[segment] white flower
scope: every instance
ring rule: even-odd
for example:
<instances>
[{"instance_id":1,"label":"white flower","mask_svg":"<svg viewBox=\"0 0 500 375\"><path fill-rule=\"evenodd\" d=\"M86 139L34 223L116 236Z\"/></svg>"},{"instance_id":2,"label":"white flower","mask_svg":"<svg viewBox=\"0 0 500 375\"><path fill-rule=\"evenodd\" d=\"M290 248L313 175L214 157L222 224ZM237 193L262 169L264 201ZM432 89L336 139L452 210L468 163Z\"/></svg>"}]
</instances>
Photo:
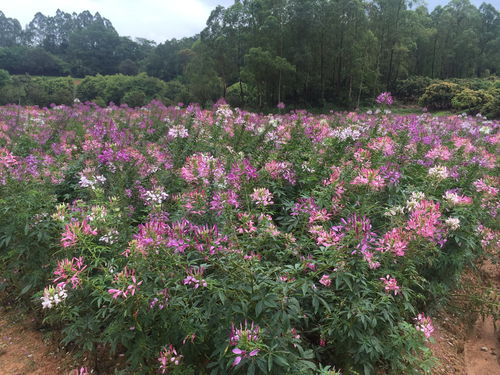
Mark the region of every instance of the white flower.
<instances>
[{"instance_id":1,"label":"white flower","mask_svg":"<svg viewBox=\"0 0 500 375\"><path fill-rule=\"evenodd\" d=\"M459 195L456 193L447 191L443 196L444 199L449 203L455 205L459 203L460 202Z\"/></svg>"},{"instance_id":2,"label":"white flower","mask_svg":"<svg viewBox=\"0 0 500 375\"><path fill-rule=\"evenodd\" d=\"M189 135L188 130L182 125L174 125L168 132L168 136L172 138L187 138Z\"/></svg>"},{"instance_id":3,"label":"white flower","mask_svg":"<svg viewBox=\"0 0 500 375\"><path fill-rule=\"evenodd\" d=\"M487 126L483 126L479 129L480 133L485 134L490 134L491 132L491 128Z\"/></svg>"},{"instance_id":4,"label":"white flower","mask_svg":"<svg viewBox=\"0 0 500 375\"><path fill-rule=\"evenodd\" d=\"M314 168L310 167L309 163L306 161L304 161L301 166L301 169L305 171L310 173L314 173L315 172Z\"/></svg>"},{"instance_id":5,"label":"white flower","mask_svg":"<svg viewBox=\"0 0 500 375\"><path fill-rule=\"evenodd\" d=\"M99 238L99 241L112 245L111 244L117 243L116 242L118 238L119 232L114 229L112 229L107 233Z\"/></svg>"},{"instance_id":6,"label":"white flower","mask_svg":"<svg viewBox=\"0 0 500 375\"><path fill-rule=\"evenodd\" d=\"M449 177L449 172L446 166L437 166L435 167L430 168L428 172L429 176L439 179L445 179Z\"/></svg>"},{"instance_id":7,"label":"white flower","mask_svg":"<svg viewBox=\"0 0 500 375\"><path fill-rule=\"evenodd\" d=\"M166 193L161 189L162 190L158 189L154 191L146 191L144 194L144 198L147 203L153 205L159 205L168 198L168 194Z\"/></svg>"},{"instance_id":8,"label":"white flower","mask_svg":"<svg viewBox=\"0 0 500 375\"><path fill-rule=\"evenodd\" d=\"M459 218L453 218L451 217L445 220L445 224L452 230L456 230L460 228L460 222Z\"/></svg>"},{"instance_id":9,"label":"white flower","mask_svg":"<svg viewBox=\"0 0 500 375\"><path fill-rule=\"evenodd\" d=\"M384 212L384 216L388 217L404 214L404 207L400 206L394 206L389 208Z\"/></svg>"},{"instance_id":10,"label":"white flower","mask_svg":"<svg viewBox=\"0 0 500 375\"><path fill-rule=\"evenodd\" d=\"M67 293L64 287L58 286L54 288L53 286L49 286L44 289L44 293L41 298L42 304L43 309L47 308L49 309L55 306L64 301L67 297Z\"/></svg>"},{"instance_id":11,"label":"white flower","mask_svg":"<svg viewBox=\"0 0 500 375\"><path fill-rule=\"evenodd\" d=\"M413 209L421 200L425 199L425 194L422 192L412 192L409 200L407 200L406 204L406 208L409 210Z\"/></svg>"},{"instance_id":12,"label":"white flower","mask_svg":"<svg viewBox=\"0 0 500 375\"><path fill-rule=\"evenodd\" d=\"M82 175L79 182L80 186L85 188L88 187L92 186L92 182L85 176Z\"/></svg>"},{"instance_id":13,"label":"white flower","mask_svg":"<svg viewBox=\"0 0 500 375\"><path fill-rule=\"evenodd\" d=\"M80 178L79 185L84 188L89 187L94 188L96 184L101 184L101 185L105 183L106 179L103 175L99 175L93 176L89 178L81 173Z\"/></svg>"},{"instance_id":14,"label":"white flower","mask_svg":"<svg viewBox=\"0 0 500 375\"><path fill-rule=\"evenodd\" d=\"M42 307L43 309L48 308L48 309L52 308L52 303L51 299L44 296L45 297L41 297L42 303Z\"/></svg>"}]
</instances>

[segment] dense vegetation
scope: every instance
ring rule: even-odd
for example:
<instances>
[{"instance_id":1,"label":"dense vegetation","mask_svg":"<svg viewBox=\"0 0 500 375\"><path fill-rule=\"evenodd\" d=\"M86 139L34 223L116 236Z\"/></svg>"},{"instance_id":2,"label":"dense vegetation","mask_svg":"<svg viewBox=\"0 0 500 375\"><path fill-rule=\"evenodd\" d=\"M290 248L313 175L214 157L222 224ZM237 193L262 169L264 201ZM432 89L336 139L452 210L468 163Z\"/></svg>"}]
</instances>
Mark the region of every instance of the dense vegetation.
<instances>
[{"instance_id":1,"label":"dense vegetation","mask_svg":"<svg viewBox=\"0 0 500 375\"><path fill-rule=\"evenodd\" d=\"M141 107L156 99L168 105L193 102L196 98L183 84L176 80L166 82L143 73L133 76L124 75L88 76L81 80L68 77L32 77L28 75L11 76L5 71L0 69L0 105L15 103L26 105L36 105L40 107L48 107L52 105L71 104L75 101L92 102L102 107L106 106L110 103L132 107ZM490 118L500 118L500 80L494 76L488 78L460 79L452 79L448 81L435 80L425 77L413 77L397 82L395 92L399 104L411 104L415 111L418 104L423 110L436 111L450 111L459 113L482 114ZM242 84L246 93L243 101L240 95L240 89L229 89L226 94L226 99L232 106L259 109L256 95L250 95L246 84ZM363 106L372 105L374 101L366 101ZM279 112L275 107L272 111ZM286 106L282 104L277 107ZM289 109L294 107L289 105Z\"/></svg>"},{"instance_id":2,"label":"dense vegetation","mask_svg":"<svg viewBox=\"0 0 500 375\"><path fill-rule=\"evenodd\" d=\"M414 76L423 76L438 79L480 77L498 74L500 65L500 14L492 5L484 3L478 9L467 0L452 0L444 7L438 6L431 13L423 6L410 8L409 0L239 0L227 8L219 6L213 11L200 35L178 40L169 40L157 45L152 41L119 36L108 19L88 13L70 14L58 11L54 17L38 13L24 30L18 21L0 13L0 68L15 74L84 76L88 75L121 73L129 76L142 72L169 82L174 81L175 90L189 93L191 100L204 104L228 96L235 102L256 107L273 106L282 101L300 107L334 105L358 107L363 100L382 90L395 90L399 81ZM482 102L481 98L472 101Z\"/></svg>"},{"instance_id":3,"label":"dense vegetation","mask_svg":"<svg viewBox=\"0 0 500 375\"><path fill-rule=\"evenodd\" d=\"M432 363L426 343L433 335L431 314L456 283L463 268L489 251L498 250L499 181L495 152L499 142L498 123L479 116L434 117L429 114L401 116L384 111L393 99L385 92L376 99L380 106L373 114L342 113L314 116L304 111L265 116L234 109L220 102L212 111L194 105L166 107L158 102L136 109L78 104L47 109L15 106L0 107L0 290L8 290L12 299L30 301L48 326L58 331L63 343L71 345L91 361L81 375L92 367L108 374L113 370L103 368L99 356L113 355L120 374L336 374L334 367L345 375L422 374Z\"/></svg>"}]
</instances>

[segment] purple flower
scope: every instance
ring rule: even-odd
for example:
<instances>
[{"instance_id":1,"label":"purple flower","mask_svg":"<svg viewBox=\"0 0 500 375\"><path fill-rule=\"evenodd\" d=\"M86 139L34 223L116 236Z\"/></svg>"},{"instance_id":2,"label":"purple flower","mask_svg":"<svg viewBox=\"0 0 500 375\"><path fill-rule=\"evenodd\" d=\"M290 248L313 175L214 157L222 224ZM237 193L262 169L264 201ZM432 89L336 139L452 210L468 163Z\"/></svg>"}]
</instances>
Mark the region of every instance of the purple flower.
<instances>
[{"instance_id":1,"label":"purple flower","mask_svg":"<svg viewBox=\"0 0 500 375\"><path fill-rule=\"evenodd\" d=\"M393 103L393 97L392 97L390 92L383 92L376 98L376 102L379 104L381 104L392 105Z\"/></svg>"}]
</instances>

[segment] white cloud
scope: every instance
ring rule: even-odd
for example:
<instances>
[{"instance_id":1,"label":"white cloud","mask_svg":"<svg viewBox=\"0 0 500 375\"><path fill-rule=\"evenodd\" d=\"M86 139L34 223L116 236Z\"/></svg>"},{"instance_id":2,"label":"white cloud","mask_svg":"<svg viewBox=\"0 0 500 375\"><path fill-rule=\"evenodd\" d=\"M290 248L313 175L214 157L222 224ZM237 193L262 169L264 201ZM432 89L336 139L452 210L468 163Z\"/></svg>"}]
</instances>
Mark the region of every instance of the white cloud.
<instances>
[{"instance_id":1,"label":"white cloud","mask_svg":"<svg viewBox=\"0 0 500 375\"><path fill-rule=\"evenodd\" d=\"M54 15L57 9L70 13L88 10L92 13L98 12L111 21L120 35L135 37L143 37L161 42L167 39L191 36L202 30L211 11L217 3L228 5L233 2L229 0L146 0L61 0L13 0L0 5L0 10L4 12L7 17L17 18L23 26L29 23L38 11L46 15Z\"/></svg>"}]
</instances>

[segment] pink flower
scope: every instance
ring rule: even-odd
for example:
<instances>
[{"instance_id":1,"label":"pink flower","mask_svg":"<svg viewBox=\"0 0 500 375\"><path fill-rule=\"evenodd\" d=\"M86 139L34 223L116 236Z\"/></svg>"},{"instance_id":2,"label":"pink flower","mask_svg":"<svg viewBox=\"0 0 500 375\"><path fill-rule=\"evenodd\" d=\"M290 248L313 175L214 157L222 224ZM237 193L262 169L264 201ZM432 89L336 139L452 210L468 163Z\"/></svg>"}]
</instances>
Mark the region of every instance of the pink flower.
<instances>
[{"instance_id":1,"label":"pink flower","mask_svg":"<svg viewBox=\"0 0 500 375\"><path fill-rule=\"evenodd\" d=\"M135 275L135 270L129 270L125 267L124 271L119 273L120 274L115 275L115 282L124 283L130 283L126 288L118 289L108 289L108 293L112 295L113 299L117 299L119 297L126 298L130 295L134 296L139 287L144 281L137 282Z\"/></svg>"},{"instance_id":2,"label":"pink flower","mask_svg":"<svg viewBox=\"0 0 500 375\"><path fill-rule=\"evenodd\" d=\"M439 219L441 215L439 203L435 203L427 200L423 200L417 203L417 204L411 213L406 229L410 230L423 237L430 239L436 239L439 232L442 228Z\"/></svg>"},{"instance_id":3,"label":"pink flower","mask_svg":"<svg viewBox=\"0 0 500 375\"><path fill-rule=\"evenodd\" d=\"M395 148L394 141L389 137L385 136L383 137L379 137L374 139L368 144L368 148L372 149L373 150L381 151L383 152L385 156L390 156L394 154L395 153L394 148Z\"/></svg>"},{"instance_id":4,"label":"pink flower","mask_svg":"<svg viewBox=\"0 0 500 375\"><path fill-rule=\"evenodd\" d=\"M86 367L81 367L80 369L76 369L75 371L75 375L90 375L90 373Z\"/></svg>"},{"instance_id":5,"label":"pink flower","mask_svg":"<svg viewBox=\"0 0 500 375\"><path fill-rule=\"evenodd\" d=\"M108 293L111 294L112 294L113 299L117 299L119 297L124 294L124 292L118 289L108 289Z\"/></svg>"},{"instance_id":6,"label":"pink flower","mask_svg":"<svg viewBox=\"0 0 500 375\"><path fill-rule=\"evenodd\" d=\"M279 161L273 160L265 164L264 168L270 175L273 179L277 179L281 178L289 182L290 184L295 185L296 181L295 173L292 168L292 163L285 161Z\"/></svg>"},{"instance_id":7,"label":"pink flower","mask_svg":"<svg viewBox=\"0 0 500 375\"><path fill-rule=\"evenodd\" d=\"M397 280L395 278L391 278L390 275L386 275L386 277L384 278L379 278L384 282L385 286L385 290L386 292L390 292L393 291L394 293L394 295L396 295L400 292L400 288L397 284Z\"/></svg>"},{"instance_id":8,"label":"pink flower","mask_svg":"<svg viewBox=\"0 0 500 375\"><path fill-rule=\"evenodd\" d=\"M385 180L380 176L380 172L377 168L377 170L366 168L361 168L361 170L358 175L358 176L354 178L351 182L352 185L365 185L369 186L374 190L379 190L385 186Z\"/></svg>"},{"instance_id":9,"label":"pink flower","mask_svg":"<svg viewBox=\"0 0 500 375\"><path fill-rule=\"evenodd\" d=\"M236 328L234 324L231 325L231 332L229 342L231 346L236 346L241 343L244 344L253 343L257 343L260 339L260 327L252 322L250 325L246 319L243 326L241 323L239 328Z\"/></svg>"},{"instance_id":10,"label":"pink flower","mask_svg":"<svg viewBox=\"0 0 500 375\"><path fill-rule=\"evenodd\" d=\"M65 231L62 235L61 241L61 245L66 248L71 247L75 245L77 241L77 237L73 227L72 224L70 224L65 226Z\"/></svg>"},{"instance_id":11,"label":"pink flower","mask_svg":"<svg viewBox=\"0 0 500 375\"><path fill-rule=\"evenodd\" d=\"M238 365L241 361L242 359L252 357L257 355L260 350L259 349L255 349L248 353L247 352L247 351L239 349L240 348L235 348L231 351L235 354L237 354L237 356L234 360L232 364L233 367Z\"/></svg>"},{"instance_id":12,"label":"pink flower","mask_svg":"<svg viewBox=\"0 0 500 375\"><path fill-rule=\"evenodd\" d=\"M319 283L327 287L329 287L330 286L332 282L330 276L325 274L324 274L319 281Z\"/></svg>"},{"instance_id":13,"label":"pink flower","mask_svg":"<svg viewBox=\"0 0 500 375\"><path fill-rule=\"evenodd\" d=\"M57 267L53 274L58 277L53 282L58 282L57 286L64 288L70 280L73 289L77 288L80 284L80 280L79 276L87 267L83 262L83 257L78 258L74 257L71 261L68 259L64 259L58 262Z\"/></svg>"},{"instance_id":14,"label":"pink flower","mask_svg":"<svg viewBox=\"0 0 500 375\"><path fill-rule=\"evenodd\" d=\"M430 317L426 317L423 313L421 313L415 318L416 322L416 329L424 333L425 336L428 340L432 334L434 330L434 329L431 318Z\"/></svg>"},{"instance_id":15,"label":"pink flower","mask_svg":"<svg viewBox=\"0 0 500 375\"><path fill-rule=\"evenodd\" d=\"M211 179L216 181L221 180L225 173L223 162L208 154L201 153L197 153L188 157L185 164L181 169L181 177L186 181L190 183L194 183L209 184Z\"/></svg>"},{"instance_id":16,"label":"pink flower","mask_svg":"<svg viewBox=\"0 0 500 375\"><path fill-rule=\"evenodd\" d=\"M342 239L344 237L344 233L341 232L341 226L335 226L331 227L329 231L324 230L321 226L312 226L309 230L310 233L316 236L316 242L318 245L326 247L326 248L337 245Z\"/></svg>"},{"instance_id":17,"label":"pink flower","mask_svg":"<svg viewBox=\"0 0 500 375\"><path fill-rule=\"evenodd\" d=\"M381 92L383 93L379 94L375 101L379 104L383 104L392 105L393 103L393 98L390 92Z\"/></svg>"},{"instance_id":18,"label":"pink flower","mask_svg":"<svg viewBox=\"0 0 500 375\"><path fill-rule=\"evenodd\" d=\"M210 209L216 212L219 216L223 213L224 209L228 207L237 208L239 207L238 197L236 193L232 190L228 190L225 192L219 192L215 193L210 204Z\"/></svg>"},{"instance_id":19,"label":"pink flower","mask_svg":"<svg viewBox=\"0 0 500 375\"><path fill-rule=\"evenodd\" d=\"M273 196L271 192L266 188L255 188L253 192L250 196L254 202L258 205L266 206L270 205L274 203L272 200Z\"/></svg>"},{"instance_id":20,"label":"pink flower","mask_svg":"<svg viewBox=\"0 0 500 375\"><path fill-rule=\"evenodd\" d=\"M172 365L178 366L182 360L183 356L178 354L176 350L173 345L169 345L169 347L164 347L160 353L158 360L160 364L159 370L161 374L167 373Z\"/></svg>"},{"instance_id":21,"label":"pink flower","mask_svg":"<svg viewBox=\"0 0 500 375\"><path fill-rule=\"evenodd\" d=\"M88 223L88 219L84 219L81 224L78 220L65 226L65 231L62 235L61 241L61 245L66 248L67 247L71 247L76 245L77 240L77 236L80 232L86 235L97 235L97 230L91 228Z\"/></svg>"},{"instance_id":22,"label":"pink flower","mask_svg":"<svg viewBox=\"0 0 500 375\"><path fill-rule=\"evenodd\" d=\"M389 232L385 233L383 237L377 241L377 245L376 250L383 252L389 251L398 256L404 256L408 245L407 235L405 233L402 228L392 228Z\"/></svg>"},{"instance_id":23,"label":"pink flower","mask_svg":"<svg viewBox=\"0 0 500 375\"><path fill-rule=\"evenodd\" d=\"M204 287L208 287L207 281L202 278L204 271L204 267L200 267L196 269L194 268L189 269L188 274L188 276L183 280L183 284L186 285L192 285L194 289L198 289L200 286Z\"/></svg>"}]
</instances>

